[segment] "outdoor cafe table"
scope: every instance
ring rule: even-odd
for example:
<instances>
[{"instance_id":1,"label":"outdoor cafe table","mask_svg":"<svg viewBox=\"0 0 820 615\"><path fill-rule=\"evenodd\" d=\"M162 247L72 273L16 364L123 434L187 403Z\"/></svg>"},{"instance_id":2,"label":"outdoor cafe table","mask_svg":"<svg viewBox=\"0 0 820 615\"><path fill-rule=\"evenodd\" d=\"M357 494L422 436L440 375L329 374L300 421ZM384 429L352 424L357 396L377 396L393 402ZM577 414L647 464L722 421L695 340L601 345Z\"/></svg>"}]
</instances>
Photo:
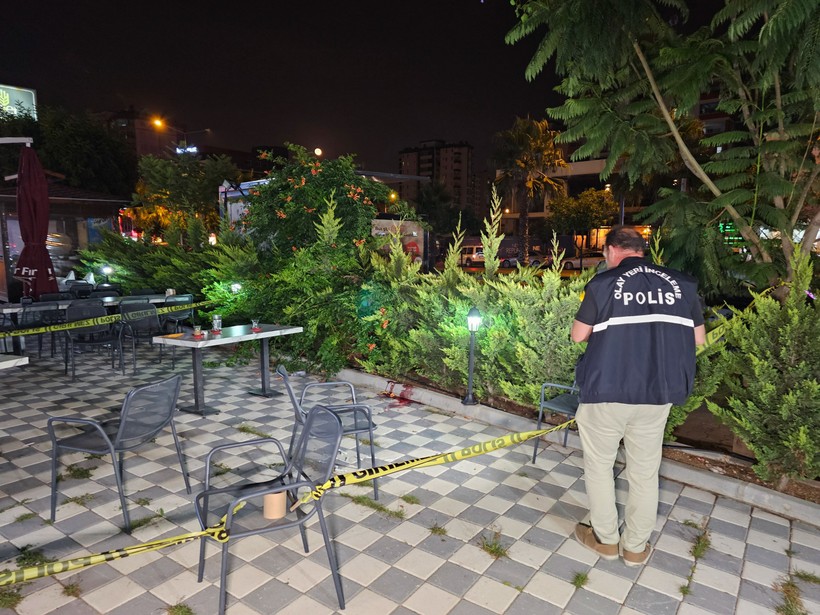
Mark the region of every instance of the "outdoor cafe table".
<instances>
[{"instance_id":1,"label":"outdoor cafe table","mask_svg":"<svg viewBox=\"0 0 820 615\"><path fill-rule=\"evenodd\" d=\"M260 360L261 374L261 391L257 392L264 396L271 396L269 364L269 338L299 333L303 331L302 327L262 324L258 332L251 331L251 325L242 325L222 328L221 333L216 334L210 331L203 331L202 337L195 337L191 331L154 337L152 343L188 348L192 349L194 397L194 407L179 409L202 415L215 414L219 411L206 407L204 399L204 384L202 362L202 352L204 348L255 340L260 340L261 344Z\"/></svg>"},{"instance_id":2,"label":"outdoor cafe table","mask_svg":"<svg viewBox=\"0 0 820 615\"><path fill-rule=\"evenodd\" d=\"M116 297L109 297L91 298L94 299L99 299L104 307L113 307L117 306L125 299L131 298L131 296L118 296ZM15 314L23 311L24 306L19 303L3 304L0 308L3 314ZM153 294L151 295L140 295L143 299L147 299L150 304L164 304L167 298L165 294ZM71 303L78 299L64 299L56 302L59 309L65 310ZM26 307L36 311L39 304L35 302Z\"/></svg>"},{"instance_id":3,"label":"outdoor cafe table","mask_svg":"<svg viewBox=\"0 0 820 615\"><path fill-rule=\"evenodd\" d=\"M8 355L0 355L0 370L20 366L27 365L29 362L29 358L24 356Z\"/></svg>"}]
</instances>

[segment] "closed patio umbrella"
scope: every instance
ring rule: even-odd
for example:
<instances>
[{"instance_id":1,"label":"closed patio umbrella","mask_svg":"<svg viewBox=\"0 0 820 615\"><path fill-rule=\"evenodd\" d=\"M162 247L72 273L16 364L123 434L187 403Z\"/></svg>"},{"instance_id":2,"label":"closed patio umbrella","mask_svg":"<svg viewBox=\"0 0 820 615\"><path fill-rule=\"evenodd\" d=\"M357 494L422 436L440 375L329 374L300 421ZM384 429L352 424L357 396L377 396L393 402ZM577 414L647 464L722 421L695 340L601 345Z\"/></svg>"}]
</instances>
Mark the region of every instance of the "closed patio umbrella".
<instances>
[{"instance_id":1,"label":"closed patio umbrella","mask_svg":"<svg viewBox=\"0 0 820 615\"><path fill-rule=\"evenodd\" d=\"M23 147L20 156L17 181L17 211L21 236L25 244L14 269L13 276L24 283L24 294L38 297L42 292L57 292L57 284L52 261L46 247L49 222L49 202L47 181L43 170L35 151L30 147Z\"/></svg>"}]
</instances>

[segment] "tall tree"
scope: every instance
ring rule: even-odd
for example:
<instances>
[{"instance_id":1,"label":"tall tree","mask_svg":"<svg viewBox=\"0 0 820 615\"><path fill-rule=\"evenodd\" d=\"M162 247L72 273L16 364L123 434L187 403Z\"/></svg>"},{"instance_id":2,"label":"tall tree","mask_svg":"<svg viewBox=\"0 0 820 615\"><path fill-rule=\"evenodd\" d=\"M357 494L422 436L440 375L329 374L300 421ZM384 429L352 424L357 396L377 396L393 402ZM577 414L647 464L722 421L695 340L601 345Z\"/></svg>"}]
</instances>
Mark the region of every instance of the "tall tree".
<instances>
[{"instance_id":1,"label":"tall tree","mask_svg":"<svg viewBox=\"0 0 820 615\"><path fill-rule=\"evenodd\" d=\"M545 28L546 32L524 75L531 80L554 57L556 71L563 79L558 90L568 98L564 104L548 112L568 125L558 142L583 142L573 155L574 160L607 155L604 178L618 166L633 181L664 168L676 158L681 159L693 179L689 192L664 190L655 212L659 219L683 209L697 210L702 225L724 218L733 222L770 283L780 275L790 280L794 232L804 232L800 247L807 254L820 228L820 212L817 208L820 161L810 155L820 130L820 3L800 0L726 0L710 26L688 34L682 29L689 12L684 0L528 0L515 3L519 22L506 36L510 44ZM694 120L691 113L703 92L719 92L719 109L736 119L737 129L700 140L709 152L707 159L698 158L683 136Z\"/></svg>"},{"instance_id":2,"label":"tall tree","mask_svg":"<svg viewBox=\"0 0 820 615\"><path fill-rule=\"evenodd\" d=\"M203 159L192 153L183 153L168 159L163 159L150 155L141 157L139 164L140 178L133 199L134 207L128 211L137 225L153 234L161 234L165 228L188 227L190 220L200 219L208 231L215 231L219 223L219 211L218 188L225 180L236 181L240 172L230 159L225 156L207 157Z\"/></svg>"},{"instance_id":3,"label":"tall tree","mask_svg":"<svg viewBox=\"0 0 820 615\"><path fill-rule=\"evenodd\" d=\"M559 132L551 129L547 120L536 120L528 118L516 118L511 129L497 133L495 137L495 160L500 172L497 182L505 186L514 203L518 203L519 211L519 226L521 257L526 265L529 261L530 236L529 227L529 214L540 200L542 204L542 210L549 195L561 192L563 187L561 181L550 177L549 173L566 164L556 143Z\"/></svg>"},{"instance_id":4,"label":"tall tree","mask_svg":"<svg viewBox=\"0 0 820 615\"><path fill-rule=\"evenodd\" d=\"M0 136L15 136L32 137L42 163L45 169L65 175L67 184L73 186L116 195L127 195L133 191L136 178L136 158L122 137L88 114L82 113L73 113L61 108L40 106L37 119L29 110L19 109L12 112L0 109ZM16 173L19 150L7 147L0 149L0 169L5 174Z\"/></svg>"}]
</instances>

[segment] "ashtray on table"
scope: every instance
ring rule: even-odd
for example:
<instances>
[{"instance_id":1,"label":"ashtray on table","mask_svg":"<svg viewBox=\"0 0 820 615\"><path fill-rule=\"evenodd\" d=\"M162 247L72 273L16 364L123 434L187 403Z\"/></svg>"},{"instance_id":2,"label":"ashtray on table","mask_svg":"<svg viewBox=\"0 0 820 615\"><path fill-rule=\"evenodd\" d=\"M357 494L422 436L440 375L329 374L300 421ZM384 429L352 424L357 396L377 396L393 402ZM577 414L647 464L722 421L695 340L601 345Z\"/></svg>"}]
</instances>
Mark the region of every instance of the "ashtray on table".
<instances>
[{"instance_id":1,"label":"ashtray on table","mask_svg":"<svg viewBox=\"0 0 820 615\"><path fill-rule=\"evenodd\" d=\"M252 327L251 330L252 332L257 333L262 332L262 328L260 327Z\"/></svg>"}]
</instances>

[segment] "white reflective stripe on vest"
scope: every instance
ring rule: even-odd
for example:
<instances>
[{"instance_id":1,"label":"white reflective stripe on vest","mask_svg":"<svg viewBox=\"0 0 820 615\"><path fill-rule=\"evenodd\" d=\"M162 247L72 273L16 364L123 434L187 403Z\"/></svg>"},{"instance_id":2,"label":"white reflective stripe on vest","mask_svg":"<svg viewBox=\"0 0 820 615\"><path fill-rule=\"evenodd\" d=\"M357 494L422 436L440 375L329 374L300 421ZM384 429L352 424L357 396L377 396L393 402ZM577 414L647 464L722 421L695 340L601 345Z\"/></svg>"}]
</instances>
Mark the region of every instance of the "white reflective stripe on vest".
<instances>
[{"instance_id":1,"label":"white reflective stripe on vest","mask_svg":"<svg viewBox=\"0 0 820 615\"><path fill-rule=\"evenodd\" d=\"M593 326L593 332L603 331L610 326L651 323L664 323L677 324L691 328L694 328L694 321L690 318L686 318L678 316L661 314L648 314L635 316L613 317L608 320Z\"/></svg>"}]
</instances>

